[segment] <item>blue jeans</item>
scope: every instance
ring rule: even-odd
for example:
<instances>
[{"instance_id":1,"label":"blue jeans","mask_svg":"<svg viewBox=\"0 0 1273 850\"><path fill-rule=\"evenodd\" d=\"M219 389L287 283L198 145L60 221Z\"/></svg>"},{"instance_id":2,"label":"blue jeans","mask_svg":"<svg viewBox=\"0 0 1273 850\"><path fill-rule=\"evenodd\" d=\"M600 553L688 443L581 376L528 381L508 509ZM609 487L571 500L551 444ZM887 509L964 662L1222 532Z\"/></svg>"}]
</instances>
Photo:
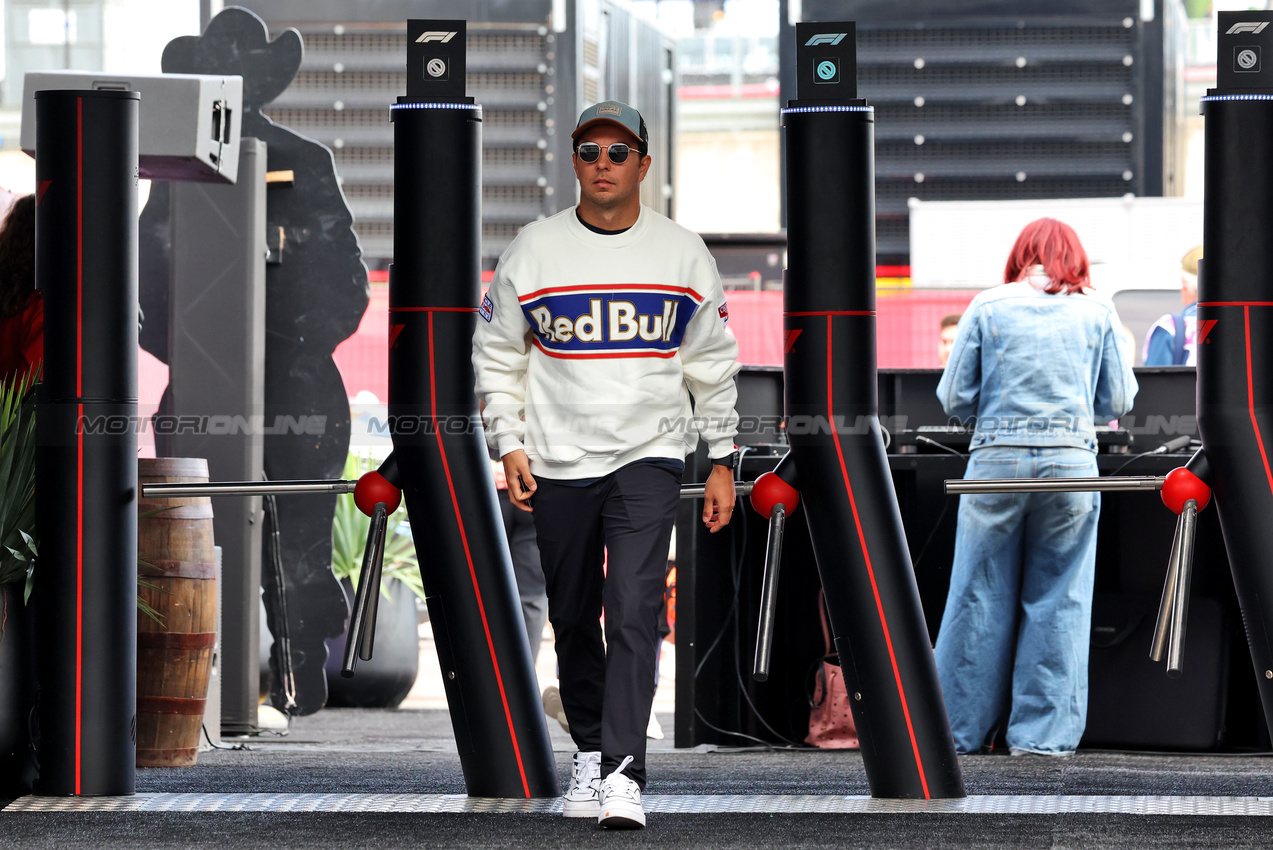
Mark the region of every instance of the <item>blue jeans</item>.
<instances>
[{"instance_id":1,"label":"blue jeans","mask_svg":"<svg viewBox=\"0 0 1273 850\"><path fill-rule=\"evenodd\" d=\"M1099 493L987 494L961 496L951 583L935 649L936 663L958 753L977 752L991 740L1011 699L1006 736L1010 749L1049 754L1068 754L1076 749L1086 724L1090 631ZM1069 448L986 447L973 451L965 475L966 479L1087 477L1097 475L1096 457L1091 451Z\"/></svg>"}]
</instances>

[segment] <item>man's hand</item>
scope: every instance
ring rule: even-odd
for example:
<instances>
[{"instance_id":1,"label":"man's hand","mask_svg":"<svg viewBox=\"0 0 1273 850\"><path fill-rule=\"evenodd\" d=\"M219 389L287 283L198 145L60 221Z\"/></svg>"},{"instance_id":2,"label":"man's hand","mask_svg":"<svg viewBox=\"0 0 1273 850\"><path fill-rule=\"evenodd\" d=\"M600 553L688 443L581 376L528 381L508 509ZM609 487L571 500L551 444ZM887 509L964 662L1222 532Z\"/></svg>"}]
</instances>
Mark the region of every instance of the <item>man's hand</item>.
<instances>
[{"instance_id":1,"label":"man's hand","mask_svg":"<svg viewBox=\"0 0 1273 850\"><path fill-rule=\"evenodd\" d=\"M736 493L733 471L727 467L714 464L705 486L704 506L702 518L710 533L715 533L729 524L735 507Z\"/></svg>"},{"instance_id":2,"label":"man's hand","mask_svg":"<svg viewBox=\"0 0 1273 850\"><path fill-rule=\"evenodd\" d=\"M503 456L502 461L507 482L507 488L511 504L516 508L528 512L534 512L530 501L537 486L535 481L530 471L528 458L524 450L516 450Z\"/></svg>"}]
</instances>

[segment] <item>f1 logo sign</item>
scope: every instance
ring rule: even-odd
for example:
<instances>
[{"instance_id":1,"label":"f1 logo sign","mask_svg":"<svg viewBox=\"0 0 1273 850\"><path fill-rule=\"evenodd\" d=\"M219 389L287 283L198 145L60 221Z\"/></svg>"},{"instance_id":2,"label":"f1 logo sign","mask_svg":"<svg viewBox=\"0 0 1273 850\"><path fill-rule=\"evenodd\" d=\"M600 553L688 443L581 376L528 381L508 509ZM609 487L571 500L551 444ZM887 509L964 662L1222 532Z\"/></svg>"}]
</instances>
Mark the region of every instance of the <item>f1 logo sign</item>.
<instances>
[{"instance_id":1,"label":"f1 logo sign","mask_svg":"<svg viewBox=\"0 0 1273 850\"><path fill-rule=\"evenodd\" d=\"M1226 32L1227 35L1246 33L1257 34L1261 32L1268 26L1269 22L1266 21L1262 22L1241 22L1233 24Z\"/></svg>"},{"instance_id":2,"label":"f1 logo sign","mask_svg":"<svg viewBox=\"0 0 1273 850\"><path fill-rule=\"evenodd\" d=\"M823 34L817 34L813 36L806 42L805 46L826 45L837 45L846 37L847 33L825 33Z\"/></svg>"},{"instance_id":3,"label":"f1 logo sign","mask_svg":"<svg viewBox=\"0 0 1273 850\"><path fill-rule=\"evenodd\" d=\"M407 64L407 99L415 101L446 102L461 101L465 98L466 38L466 22L458 19L408 19Z\"/></svg>"},{"instance_id":4,"label":"f1 logo sign","mask_svg":"<svg viewBox=\"0 0 1273 850\"><path fill-rule=\"evenodd\" d=\"M445 31L426 31L419 36L416 40L417 43L439 42L445 44L458 34L453 31L449 32Z\"/></svg>"}]
</instances>

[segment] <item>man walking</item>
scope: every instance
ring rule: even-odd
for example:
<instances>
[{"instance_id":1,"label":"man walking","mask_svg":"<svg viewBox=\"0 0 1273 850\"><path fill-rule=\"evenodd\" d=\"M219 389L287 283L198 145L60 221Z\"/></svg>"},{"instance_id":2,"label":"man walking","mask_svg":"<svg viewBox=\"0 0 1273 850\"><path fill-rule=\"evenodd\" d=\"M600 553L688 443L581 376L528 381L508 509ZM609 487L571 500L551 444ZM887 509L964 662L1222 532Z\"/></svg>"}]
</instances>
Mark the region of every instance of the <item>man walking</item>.
<instances>
[{"instance_id":1,"label":"man walking","mask_svg":"<svg viewBox=\"0 0 1273 850\"><path fill-rule=\"evenodd\" d=\"M737 343L725 329L728 316L719 274L701 238L640 204L639 187L650 165L647 128L639 112L625 104L608 100L584 111L572 136L581 198L578 206L525 227L503 255L481 306L472 356L488 440L502 459L513 506L534 513L560 669L561 697L577 752L562 809L566 817L596 817L604 827L643 827L646 731L654 694L660 609L671 533L686 456L703 436L714 464L706 485L702 520L713 534L729 523L734 509ZM599 619L605 610L604 643Z\"/></svg>"}]
</instances>

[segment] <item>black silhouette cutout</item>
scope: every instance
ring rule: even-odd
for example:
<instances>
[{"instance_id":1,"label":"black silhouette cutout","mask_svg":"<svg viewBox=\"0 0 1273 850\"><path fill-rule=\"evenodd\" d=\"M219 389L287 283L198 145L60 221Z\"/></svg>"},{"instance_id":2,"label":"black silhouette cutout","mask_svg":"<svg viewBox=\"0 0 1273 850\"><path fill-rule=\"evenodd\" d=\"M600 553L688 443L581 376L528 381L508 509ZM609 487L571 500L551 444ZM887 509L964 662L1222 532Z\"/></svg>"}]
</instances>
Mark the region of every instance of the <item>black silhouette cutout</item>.
<instances>
[{"instance_id":1,"label":"black silhouette cutout","mask_svg":"<svg viewBox=\"0 0 1273 850\"><path fill-rule=\"evenodd\" d=\"M320 433L267 433L264 439L265 474L270 479L339 479L349 447L350 417L346 389L332 357L333 349L357 329L369 298L368 281L349 208L337 182L332 154L328 148L271 121L259 110L286 89L300 66L304 47L298 31L287 29L270 42L265 22L247 9L229 7L212 19L203 35L173 39L161 57L163 72L242 75L244 96L241 136L262 139L267 145L268 171L293 171L294 183L270 189L267 196L268 244L279 252L266 273L265 423L326 421ZM344 594L330 570L331 534L336 496L277 496L277 513L267 512L262 572L268 624L276 639L271 651L272 704L293 714L312 714L326 703L325 640L342 633L348 613ZM169 258L173 247L169 227L170 185L155 182L141 219L140 296L145 317L141 335L143 348L167 362ZM276 592L271 557L282 563L283 599Z\"/></svg>"}]
</instances>

